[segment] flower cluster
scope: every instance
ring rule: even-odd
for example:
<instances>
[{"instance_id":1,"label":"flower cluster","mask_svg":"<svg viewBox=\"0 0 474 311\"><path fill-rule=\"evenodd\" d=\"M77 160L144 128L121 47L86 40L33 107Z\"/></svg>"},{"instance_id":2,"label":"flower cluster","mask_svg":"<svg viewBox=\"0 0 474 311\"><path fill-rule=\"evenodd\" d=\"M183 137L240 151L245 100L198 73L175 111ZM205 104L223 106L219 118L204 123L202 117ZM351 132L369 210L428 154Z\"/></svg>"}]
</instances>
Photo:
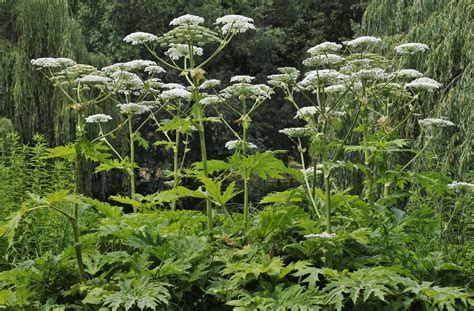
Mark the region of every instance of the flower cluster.
<instances>
[{"instance_id":1,"label":"flower cluster","mask_svg":"<svg viewBox=\"0 0 474 311\"><path fill-rule=\"evenodd\" d=\"M220 85L221 83L221 81L216 79L211 79L204 81L199 87L199 89L209 89L214 88Z\"/></svg>"},{"instance_id":2,"label":"flower cluster","mask_svg":"<svg viewBox=\"0 0 474 311\"><path fill-rule=\"evenodd\" d=\"M402 69L396 72L395 71L395 76L409 79L410 78L418 78L423 77L423 74L420 72L414 69Z\"/></svg>"},{"instance_id":3,"label":"flower cluster","mask_svg":"<svg viewBox=\"0 0 474 311\"><path fill-rule=\"evenodd\" d=\"M415 54L419 52L424 52L428 50L429 49L428 45L420 43L404 43L406 44L401 44L395 47L395 51L399 54L411 54L409 55Z\"/></svg>"},{"instance_id":4,"label":"flower cluster","mask_svg":"<svg viewBox=\"0 0 474 311\"><path fill-rule=\"evenodd\" d=\"M316 234L310 234L303 236L308 239L312 238L316 238L331 239L335 237L337 235L333 233L322 232L324 233Z\"/></svg>"},{"instance_id":5,"label":"flower cluster","mask_svg":"<svg viewBox=\"0 0 474 311\"><path fill-rule=\"evenodd\" d=\"M302 170L303 173L307 176L309 176L314 175L315 171L314 167L311 166L306 169ZM316 168L316 174L323 174L323 171L319 168L322 168L322 165L318 165Z\"/></svg>"},{"instance_id":6,"label":"flower cluster","mask_svg":"<svg viewBox=\"0 0 474 311\"><path fill-rule=\"evenodd\" d=\"M360 48L369 46L381 43L381 39L377 37L367 36L362 36L352 40L343 42L346 45L352 48Z\"/></svg>"},{"instance_id":7,"label":"flower cluster","mask_svg":"<svg viewBox=\"0 0 474 311\"><path fill-rule=\"evenodd\" d=\"M297 84L303 89L312 89L317 86L325 83L332 82L338 82L346 80L347 76L335 70L327 69L321 70L314 70L306 73L304 79Z\"/></svg>"},{"instance_id":8,"label":"flower cluster","mask_svg":"<svg viewBox=\"0 0 474 311\"><path fill-rule=\"evenodd\" d=\"M211 105L219 104L223 102L223 98L219 96L215 95L210 95L206 97L202 99L201 98L200 104L204 106Z\"/></svg>"},{"instance_id":9,"label":"flower cluster","mask_svg":"<svg viewBox=\"0 0 474 311\"><path fill-rule=\"evenodd\" d=\"M232 77L231 76L230 82L233 83L252 83L252 81L256 78L251 76L245 75L237 75Z\"/></svg>"},{"instance_id":10,"label":"flower cluster","mask_svg":"<svg viewBox=\"0 0 474 311\"><path fill-rule=\"evenodd\" d=\"M143 32L136 32L128 35L123 39L124 41L133 44L131 45L144 44L150 42L157 41L158 37L155 35L149 33Z\"/></svg>"},{"instance_id":11,"label":"flower cluster","mask_svg":"<svg viewBox=\"0 0 474 311\"><path fill-rule=\"evenodd\" d=\"M224 35L230 32L244 33L250 29L255 29L254 20L251 18L239 15L227 15L216 19L216 24L222 24L221 30Z\"/></svg>"},{"instance_id":12,"label":"flower cluster","mask_svg":"<svg viewBox=\"0 0 474 311\"><path fill-rule=\"evenodd\" d=\"M425 90L431 92L439 88L443 85L435 80L429 78L423 77L424 78L419 78L405 85L405 88L407 88L415 90Z\"/></svg>"},{"instance_id":13,"label":"flower cluster","mask_svg":"<svg viewBox=\"0 0 474 311\"><path fill-rule=\"evenodd\" d=\"M120 91L125 92L129 90L138 90L142 89L144 85L143 82L137 74L132 73L125 71L116 71L118 72L113 72L111 75L114 84L113 87Z\"/></svg>"},{"instance_id":14,"label":"flower cluster","mask_svg":"<svg viewBox=\"0 0 474 311\"><path fill-rule=\"evenodd\" d=\"M335 52L341 49L342 47L342 45L334 43L335 42L323 42L307 50L308 53L312 55L314 55L326 53L331 52Z\"/></svg>"},{"instance_id":15,"label":"flower cluster","mask_svg":"<svg viewBox=\"0 0 474 311\"><path fill-rule=\"evenodd\" d=\"M83 76L80 78L76 79L77 84L78 83L89 84L106 84L112 82L112 80L111 78L98 75L94 75L90 74L92 75L87 75Z\"/></svg>"},{"instance_id":16,"label":"flower cluster","mask_svg":"<svg viewBox=\"0 0 474 311\"><path fill-rule=\"evenodd\" d=\"M370 80L374 81L385 80L388 78L388 74L386 74L384 69L380 68L371 68L369 69L362 69L357 72L352 74L351 76L356 79L366 81Z\"/></svg>"},{"instance_id":17,"label":"flower cluster","mask_svg":"<svg viewBox=\"0 0 474 311\"><path fill-rule=\"evenodd\" d=\"M189 101L191 98L191 93L188 91L184 89L178 88L173 88L175 89L170 89L162 92L160 96L164 99L169 100L182 100Z\"/></svg>"},{"instance_id":18,"label":"flower cluster","mask_svg":"<svg viewBox=\"0 0 474 311\"><path fill-rule=\"evenodd\" d=\"M131 114L136 114L134 115L142 114L150 110L150 107L146 105L144 105L137 103L127 103L125 104L118 104L117 106L120 110L121 113L130 115Z\"/></svg>"},{"instance_id":19,"label":"flower cluster","mask_svg":"<svg viewBox=\"0 0 474 311\"><path fill-rule=\"evenodd\" d=\"M64 67L68 67L76 65L76 62L68 58L55 58L46 57L46 58L31 59L31 64L34 66L39 67L39 69L44 68L53 68Z\"/></svg>"},{"instance_id":20,"label":"flower cluster","mask_svg":"<svg viewBox=\"0 0 474 311\"><path fill-rule=\"evenodd\" d=\"M95 115L91 115L85 118L85 121L88 123L96 123L107 122L110 120L112 120L112 117L108 115L104 114L93 114Z\"/></svg>"},{"instance_id":21,"label":"flower cluster","mask_svg":"<svg viewBox=\"0 0 474 311\"><path fill-rule=\"evenodd\" d=\"M262 101L268 98L273 94L273 90L269 87L265 85L261 84L254 85L247 83L234 83L221 91L222 97L227 98L235 97L244 98L249 98L253 99L257 101Z\"/></svg>"},{"instance_id":22,"label":"flower cluster","mask_svg":"<svg viewBox=\"0 0 474 311\"><path fill-rule=\"evenodd\" d=\"M296 84L298 78L300 74L299 70L293 67L281 67L277 68L277 70L282 73L278 74L268 75L268 84L269 84L275 87L279 87L282 88L287 86Z\"/></svg>"},{"instance_id":23,"label":"flower cluster","mask_svg":"<svg viewBox=\"0 0 474 311\"><path fill-rule=\"evenodd\" d=\"M169 24L173 26L196 25L198 25L204 23L204 18L203 18L199 16L188 14L181 16L173 19Z\"/></svg>"},{"instance_id":24,"label":"flower cluster","mask_svg":"<svg viewBox=\"0 0 474 311\"><path fill-rule=\"evenodd\" d=\"M279 133L281 133L288 136L288 137L293 138L306 137L311 135L311 129L304 127L296 127L292 128L286 128L279 130Z\"/></svg>"},{"instance_id":25,"label":"flower cluster","mask_svg":"<svg viewBox=\"0 0 474 311\"><path fill-rule=\"evenodd\" d=\"M160 66L156 65L150 65L145 68L144 71L150 74L156 74L165 73L166 71L165 69Z\"/></svg>"},{"instance_id":26,"label":"flower cluster","mask_svg":"<svg viewBox=\"0 0 474 311\"><path fill-rule=\"evenodd\" d=\"M324 66L337 64L343 61L345 59L344 58L338 55L334 54L321 54L319 55L315 55L308 58L303 61L303 65L308 66L319 66L323 65Z\"/></svg>"},{"instance_id":27,"label":"flower cluster","mask_svg":"<svg viewBox=\"0 0 474 311\"><path fill-rule=\"evenodd\" d=\"M453 181L453 182L447 185L449 189L456 190L461 189L474 190L474 184L472 183L465 182L461 182Z\"/></svg>"},{"instance_id":28,"label":"flower cluster","mask_svg":"<svg viewBox=\"0 0 474 311\"><path fill-rule=\"evenodd\" d=\"M241 140L232 140L225 143L225 146L228 150L232 150L238 148L240 149L243 148L244 144L245 143ZM248 142L245 145L247 149L257 149L257 147L255 144Z\"/></svg>"},{"instance_id":29,"label":"flower cluster","mask_svg":"<svg viewBox=\"0 0 474 311\"><path fill-rule=\"evenodd\" d=\"M169 58L173 60L177 60L183 57L184 58L189 58L190 56L190 47L186 44L179 44L171 43L169 48L165 53ZM192 47L192 51L193 55L203 56L203 49L199 47L193 46Z\"/></svg>"},{"instance_id":30,"label":"flower cluster","mask_svg":"<svg viewBox=\"0 0 474 311\"><path fill-rule=\"evenodd\" d=\"M431 126L436 127L444 127L455 126L455 124L449 120L436 118L427 118L423 119L418 121L418 122L420 126L425 127Z\"/></svg>"},{"instance_id":31,"label":"flower cluster","mask_svg":"<svg viewBox=\"0 0 474 311\"><path fill-rule=\"evenodd\" d=\"M311 117L319 113L320 112L319 108L318 108L314 106L309 106L307 107L303 107L299 109L298 110L296 114L295 119L298 118L305 119L309 117Z\"/></svg>"}]
</instances>

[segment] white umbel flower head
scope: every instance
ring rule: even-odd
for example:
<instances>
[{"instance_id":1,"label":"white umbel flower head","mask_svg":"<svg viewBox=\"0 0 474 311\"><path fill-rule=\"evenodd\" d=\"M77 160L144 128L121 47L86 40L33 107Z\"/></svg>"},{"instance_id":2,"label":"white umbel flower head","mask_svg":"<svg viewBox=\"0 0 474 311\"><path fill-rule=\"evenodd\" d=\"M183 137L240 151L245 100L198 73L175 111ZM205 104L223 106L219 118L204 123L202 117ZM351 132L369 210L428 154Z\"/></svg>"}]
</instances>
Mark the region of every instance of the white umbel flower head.
<instances>
[{"instance_id":1,"label":"white umbel flower head","mask_svg":"<svg viewBox=\"0 0 474 311\"><path fill-rule=\"evenodd\" d=\"M343 61L345 59L344 58L338 55L334 54L321 54L319 55L315 55L304 60L303 60L302 64L306 66L319 66L324 65L324 66L337 64Z\"/></svg>"},{"instance_id":2,"label":"white umbel flower head","mask_svg":"<svg viewBox=\"0 0 474 311\"><path fill-rule=\"evenodd\" d=\"M180 84L176 83L165 83L167 84L163 84L160 86L164 89L181 89L186 90L186 87Z\"/></svg>"},{"instance_id":3,"label":"white umbel flower head","mask_svg":"<svg viewBox=\"0 0 474 311\"><path fill-rule=\"evenodd\" d=\"M364 69L360 70L352 75L352 77L357 79L366 81L371 80L377 81L381 80L385 80L388 78L388 74L385 73L384 69L380 68L372 68L368 69Z\"/></svg>"},{"instance_id":4,"label":"white umbel flower head","mask_svg":"<svg viewBox=\"0 0 474 311\"><path fill-rule=\"evenodd\" d=\"M427 118L423 119L418 121L418 122L420 126L425 127L433 126L434 127L446 127L455 126L455 124L449 120L436 118Z\"/></svg>"},{"instance_id":5,"label":"white umbel flower head","mask_svg":"<svg viewBox=\"0 0 474 311\"><path fill-rule=\"evenodd\" d=\"M410 78L415 79L413 78L418 78L423 77L423 74L420 72L414 69L402 69L394 73L398 77L410 79Z\"/></svg>"},{"instance_id":6,"label":"white umbel flower head","mask_svg":"<svg viewBox=\"0 0 474 311\"><path fill-rule=\"evenodd\" d=\"M335 70L327 69L321 70L314 70L306 73L304 79L297 84L304 89L312 88L314 86L329 82L338 82L347 79L347 76L344 75Z\"/></svg>"},{"instance_id":7,"label":"white umbel flower head","mask_svg":"<svg viewBox=\"0 0 474 311\"><path fill-rule=\"evenodd\" d=\"M192 94L188 91L184 89L178 88L174 88L176 89L172 89L164 91L159 95L164 99L169 100L183 100L188 101L192 98L191 97Z\"/></svg>"},{"instance_id":8,"label":"white umbel flower head","mask_svg":"<svg viewBox=\"0 0 474 311\"><path fill-rule=\"evenodd\" d=\"M158 40L158 36L149 33L143 32L135 32L126 36L123 40L128 43L129 43L133 44L131 45L144 44L148 42L152 42Z\"/></svg>"},{"instance_id":9,"label":"white umbel flower head","mask_svg":"<svg viewBox=\"0 0 474 311\"><path fill-rule=\"evenodd\" d=\"M85 118L85 121L88 123L104 123L110 121L108 120L112 120L112 118L110 115L102 114L93 114L95 115L91 115Z\"/></svg>"},{"instance_id":10,"label":"white umbel flower head","mask_svg":"<svg viewBox=\"0 0 474 311\"><path fill-rule=\"evenodd\" d=\"M332 42L323 42L307 50L308 53L312 55L316 55L331 52L335 52L341 49L342 47L342 45Z\"/></svg>"},{"instance_id":11,"label":"white umbel flower head","mask_svg":"<svg viewBox=\"0 0 474 311\"><path fill-rule=\"evenodd\" d=\"M134 114L139 115L137 114L142 114L150 110L150 106L134 103L127 103L125 104L118 104L117 106L120 110L121 113L126 114Z\"/></svg>"},{"instance_id":12,"label":"white umbel flower head","mask_svg":"<svg viewBox=\"0 0 474 311\"><path fill-rule=\"evenodd\" d=\"M232 140L225 143L225 147L229 150L232 150L238 148L243 148L244 144L245 143L241 140ZM255 144L248 142L246 144L246 148L249 149L257 149L257 147Z\"/></svg>"},{"instance_id":13,"label":"white umbel flower head","mask_svg":"<svg viewBox=\"0 0 474 311\"><path fill-rule=\"evenodd\" d=\"M352 40L343 42L346 45L352 48L358 48L370 46L378 44L382 42L381 38L370 36L362 36Z\"/></svg>"},{"instance_id":14,"label":"white umbel flower head","mask_svg":"<svg viewBox=\"0 0 474 311\"><path fill-rule=\"evenodd\" d=\"M222 101L224 101L222 97L215 95L210 95L200 100L201 105L206 106L210 105L214 105L219 104L224 102Z\"/></svg>"},{"instance_id":15,"label":"white umbel flower head","mask_svg":"<svg viewBox=\"0 0 474 311\"><path fill-rule=\"evenodd\" d=\"M183 57L186 58L190 57L190 53L189 46L186 44L176 44L172 43L169 48L164 54L168 56L169 58L173 60L177 60ZM202 56L203 54L203 49L199 47L193 46L192 51L194 55Z\"/></svg>"},{"instance_id":16,"label":"white umbel flower head","mask_svg":"<svg viewBox=\"0 0 474 311\"><path fill-rule=\"evenodd\" d=\"M160 66L156 65L150 65L152 66L148 66L143 70L146 72L150 74L156 74L165 73L166 71L165 69Z\"/></svg>"},{"instance_id":17,"label":"white umbel flower head","mask_svg":"<svg viewBox=\"0 0 474 311\"><path fill-rule=\"evenodd\" d=\"M453 181L453 182L447 185L449 189L456 190L462 189L474 191L474 183L462 182Z\"/></svg>"},{"instance_id":18,"label":"white umbel flower head","mask_svg":"<svg viewBox=\"0 0 474 311\"><path fill-rule=\"evenodd\" d=\"M77 79L76 80L77 83L90 84L106 84L112 82L112 80L111 78L98 75L86 75L82 77Z\"/></svg>"},{"instance_id":19,"label":"white umbel flower head","mask_svg":"<svg viewBox=\"0 0 474 311\"><path fill-rule=\"evenodd\" d=\"M295 138L306 137L311 135L311 129L304 127L295 127L293 128L286 128L279 130L279 133L286 135L291 138Z\"/></svg>"},{"instance_id":20,"label":"white umbel flower head","mask_svg":"<svg viewBox=\"0 0 474 311\"><path fill-rule=\"evenodd\" d=\"M256 78L248 75L237 75L232 77L231 76L230 83L250 83Z\"/></svg>"},{"instance_id":21,"label":"white umbel flower head","mask_svg":"<svg viewBox=\"0 0 474 311\"><path fill-rule=\"evenodd\" d=\"M68 58L55 58L48 57L44 58L32 59L31 62L32 65L38 67L39 69L44 68L53 68L66 67L70 67L76 65L76 62Z\"/></svg>"},{"instance_id":22,"label":"white umbel flower head","mask_svg":"<svg viewBox=\"0 0 474 311\"><path fill-rule=\"evenodd\" d=\"M319 109L317 107L311 106L307 106L309 107L303 107L299 109L298 110L296 114L295 119L298 118L305 119L313 116L319 113Z\"/></svg>"},{"instance_id":23,"label":"white umbel flower head","mask_svg":"<svg viewBox=\"0 0 474 311\"><path fill-rule=\"evenodd\" d=\"M439 88L443 85L435 80L429 78L423 77L424 78L419 78L409 83L405 84L405 88L407 88L415 90L425 90L431 92Z\"/></svg>"},{"instance_id":24,"label":"white umbel flower head","mask_svg":"<svg viewBox=\"0 0 474 311\"><path fill-rule=\"evenodd\" d=\"M307 239L314 238L331 239L335 237L337 235L333 233L322 232L324 233L316 234L310 234L303 236Z\"/></svg>"},{"instance_id":25,"label":"white umbel flower head","mask_svg":"<svg viewBox=\"0 0 474 311\"><path fill-rule=\"evenodd\" d=\"M400 54L410 54L410 55L418 53L422 53L428 50L429 49L428 45L420 43L406 43L398 45L394 48L397 53Z\"/></svg>"},{"instance_id":26,"label":"white umbel flower head","mask_svg":"<svg viewBox=\"0 0 474 311\"><path fill-rule=\"evenodd\" d=\"M221 81L217 79L211 79L204 81L199 87L199 89L209 89L214 88L220 85L221 83Z\"/></svg>"},{"instance_id":27,"label":"white umbel flower head","mask_svg":"<svg viewBox=\"0 0 474 311\"><path fill-rule=\"evenodd\" d=\"M113 78L114 87L118 88L120 90L138 90L142 89L144 85L143 82L137 74L132 73L125 71L116 71L111 74L112 80Z\"/></svg>"},{"instance_id":28,"label":"white umbel flower head","mask_svg":"<svg viewBox=\"0 0 474 311\"><path fill-rule=\"evenodd\" d=\"M199 16L188 14L181 16L173 19L169 24L173 26L193 25L198 25L204 23L204 18L203 18Z\"/></svg>"},{"instance_id":29,"label":"white umbel flower head","mask_svg":"<svg viewBox=\"0 0 474 311\"><path fill-rule=\"evenodd\" d=\"M255 29L254 20L251 18L239 15L227 15L216 19L216 24L222 24L221 30L224 35L230 32L244 33L250 29Z\"/></svg>"},{"instance_id":30,"label":"white umbel flower head","mask_svg":"<svg viewBox=\"0 0 474 311\"><path fill-rule=\"evenodd\" d=\"M306 169L302 170L303 173L308 176L309 175L314 175L315 170L313 166L311 166ZM320 165L322 167L318 167L318 165L316 169L316 174L323 174L323 171L320 169L319 168L323 167Z\"/></svg>"}]
</instances>

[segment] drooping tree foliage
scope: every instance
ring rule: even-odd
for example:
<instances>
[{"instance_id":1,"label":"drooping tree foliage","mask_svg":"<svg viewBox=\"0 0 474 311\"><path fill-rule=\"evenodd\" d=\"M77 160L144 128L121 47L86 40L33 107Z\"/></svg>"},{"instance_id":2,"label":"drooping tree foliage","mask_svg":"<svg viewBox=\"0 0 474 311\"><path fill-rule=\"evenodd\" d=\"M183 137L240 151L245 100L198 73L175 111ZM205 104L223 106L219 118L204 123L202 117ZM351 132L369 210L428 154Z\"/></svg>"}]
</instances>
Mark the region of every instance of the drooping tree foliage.
<instances>
[{"instance_id":1,"label":"drooping tree foliage","mask_svg":"<svg viewBox=\"0 0 474 311\"><path fill-rule=\"evenodd\" d=\"M474 111L472 103L472 62L473 58L472 43L474 12L474 4L468 0L419 0L415 1L397 0L373 0L369 4L363 18L361 33L387 37L387 41L398 42L420 42L428 44L432 50L423 58L412 60L412 66L443 83L445 91L425 102L422 112L425 116L445 117L457 124L452 130L436 133L436 139L440 141L444 152L438 152L438 156L435 160L439 166L451 168L453 176L464 177L473 167L472 155L474 136L474 131L472 125L474 121Z\"/></svg>"},{"instance_id":2,"label":"drooping tree foliage","mask_svg":"<svg viewBox=\"0 0 474 311\"><path fill-rule=\"evenodd\" d=\"M0 4L0 14L3 22L0 31L0 65L1 69L0 84L0 107L1 115L12 120L15 130L19 132L25 141L30 141L36 132L43 133L50 143L61 143L69 140L72 124L69 112L64 97L59 95L40 74L30 64L30 59L41 57L48 55L68 57L80 60L84 60L88 57L78 23L70 17L67 0L29 0L27 1L7 1Z\"/></svg>"}]
</instances>

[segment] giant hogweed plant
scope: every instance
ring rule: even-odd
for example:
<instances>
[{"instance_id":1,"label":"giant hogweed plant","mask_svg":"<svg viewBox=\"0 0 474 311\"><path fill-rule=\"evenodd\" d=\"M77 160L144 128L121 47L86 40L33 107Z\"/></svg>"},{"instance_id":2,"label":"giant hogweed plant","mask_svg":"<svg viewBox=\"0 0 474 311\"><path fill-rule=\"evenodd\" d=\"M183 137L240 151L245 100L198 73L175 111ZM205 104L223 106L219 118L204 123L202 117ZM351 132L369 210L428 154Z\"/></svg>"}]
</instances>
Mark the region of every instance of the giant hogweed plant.
<instances>
[{"instance_id":1,"label":"giant hogweed plant","mask_svg":"<svg viewBox=\"0 0 474 311\"><path fill-rule=\"evenodd\" d=\"M299 72L296 68L279 68L280 73L269 76L269 83L282 90L286 99L298 110L295 118L303 119L305 127L284 129L279 132L289 136L297 145L303 169L303 185L315 217L325 222L325 231L320 235L329 238L334 237L331 217L335 210L331 203L335 180L331 180L331 175L337 168L360 170L364 176L364 190L362 194L375 213L376 201L382 197L389 198L392 181L386 171L399 169L404 172L425 150L419 151L409 162L399 167L394 163L386 163L393 160L389 154L410 151L405 147L410 143L405 139L398 137L398 131L407 121L411 121L420 104L419 100L421 92L432 92L441 86L438 82L425 77L415 69L398 69L399 59L389 59L371 52L376 51L381 39L373 37L360 37L342 44L324 42L307 50L311 57L304 60L302 64L314 70L306 72L303 79L298 82ZM394 47L400 57L410 57L414 54L426 52L428 46L418 43L408 43ZM428 118L418 121L422 127L454 126L449 120ZM341 162L344 153L361 153L363 158L362 163ZM322 174L324 190L320 192L317 186L317 175ZM305 156L308 150L312 166L306 165ZM359 145L348 145L349 141L360 141ZM402 119L396 122L396 115L403 115ZM341 131L341 123L346 123L344 127L347 131ZM309 138L309 146L302 143ZM378 183L382 183L383 189L379 190Z\"/></svg>"},{"instance_id":2,"label":"giant hogweed plant","mask_svg":"<svg viewBox=\"0 0 474 311\"><path fill-rule=\"evenodd\" d=\"M186 15L171 21L172 30L161 36L139 32L128 35L124 40L135 45L143 45L157 61L137 60L107 66L101 70L63 58L46 58L33 61L72 102L71 108L77 112L77 139L73 145L53 149L48 157L65 157L77 164L82 157L99 162L97 170L123 169L130 179L130 197L114 196L113 200L132 205L134 213L125 216L116 207L80 196L62 191L42 196L33 195L0 231L11 237L23 215L45 207L65 217L72 224L76 262L81 284L73 286L64 295L81 298L81 290L88 293L81 303L88 305L103 305L113 309L150 308L169 306L170 300L183 301L184 294L197 289L216 300L238 309L286 307L304 309L358 305L376 307L387 298L406 308L417 302L425 307L453 308L457 300L466 304L465 294L454 288L443 288L405 278L406 271L395 268L369 268L352 272L333 270L334 266L345 267L344 259L360 250L368 252L369 237L381 237L380 232L358 227L373 217L403 184L394 172L407 170L429 150L429 144L406 163L384 163L392 160L391 153L407 152L408 141L398 137L397 130L414 118L421 92L437 90L441 85L415 70L397 68L397 61L372 53L380 42L380 38L362 37L340 44L326 42L309 49L310 57L302 63L312 69L299 81L300 72L295 68L279 68L280 73L269 77L269 86L253 83L253 76L232 77L230 86L217 90L221 81L206 79L204 67L229 44L235 34L254 28L253 19L232 15L217 19L218 28L214 31L201 25L205 21L198 16ZM282 90L304 126L281 130L297 144L303 169L301 173L291 172L270 151L251 153L255 146L249 140L253 112L273 94L276 88ZM169 175L171 190L143 196L135 191L135 147L150 145L139 132L148 121L165 137L154 145L173 149L173 168ZM208 234L214 230L213 205L222 207L227 217L221 229L236 228L233 217L225 207L236 196L235 183L228 181L230 177L241 178L243 185L243 227L246 237L240 240L233 232L225 232L216 258L209 259L212 240L199 233L201 224L206 224ZM276 204L265 209L250 227L249 181L252 176L281 178L283 173L290 172L302 182L299 189L270 194L260 202ZM212 121L222 121L236 137L226 146L236 151L226 162L206 158L205 124ZM95 232L87 235L87 256L83 259L78 222L79 207L95 206L104 217ZM176 209L178 200L186 195L206 200L206 217L184 212L136 213L160 206ZM364 189L355 195L349 194L351 189L340 190L335 173L340 170L359 170L364 177ZM185 168L188 144L195 130L199 135L201 162ZM106 130L104 126L112 117L107 114L86 115L99 105L105 112L118 109L124 117L115 128ZM129 155L121 155L111 140L124 127L128 129ZM397 46L396 51L404 58L428 49L424 44L413 43ZM428 118L418 121L423 128L441 130L440 126L455 126L447 120ZM187 85L162 82L157 76L166 70L177 72ZM8 287L0 295L11 295L19 280L7 273L0 275L0 281ZM180 185L184 176L197 177L205 189L190 190ZM91 142L85 139L86 123L91 123L99 135ZM456 191L473 190L471 183L454 182L448 186ZM236 115L235 123L223 118L222 109L228 109ZM462 205L456 204L447 224L464 211ZM288 242L281 251L275 250L275 236ZM352 269L367 264L363 258L353 263ZM342 161L344 154L363 161ZM213 45L215 49L207 54L203 48ZM312 262L322 263L326 268L313 267ZM64 265L68 258L67 252L60 260ZM394 116L400 114L404 117L396 123ZM262 248L251 242L263 240ZM307 286L291 284L296 279ZM321 262L315 258L322 252ZM296 258L303 260L285 263Z\"/></svg>"}]
</instances>

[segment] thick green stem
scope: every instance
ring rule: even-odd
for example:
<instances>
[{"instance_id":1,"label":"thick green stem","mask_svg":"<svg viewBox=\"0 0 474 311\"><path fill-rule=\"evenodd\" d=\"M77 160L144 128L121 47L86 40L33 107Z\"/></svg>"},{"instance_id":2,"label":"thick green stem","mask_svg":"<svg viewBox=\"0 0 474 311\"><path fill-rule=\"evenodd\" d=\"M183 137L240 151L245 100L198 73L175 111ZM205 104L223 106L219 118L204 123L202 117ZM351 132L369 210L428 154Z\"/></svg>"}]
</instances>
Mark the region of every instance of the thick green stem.
<instances>
[{"instance_id":1,"label":"thick green stem","mask_svg":"<svg viewBox=\"0 0 474 311\"><path fill-rule=\"evenodd\" d=\"M176 131L175 140L175 144L173 150L174 154L173 155L173 173L174 179L173 184L173 188L174 190L177 186L179 182L178 176L179 166L179 161L178 157L179 155L179 151L180 135L179 131ZM174 211L176 210L176 200L171 201L171 210Z\"/></svg>"},{"instance_id":2,"label":"thick green stem","mask_svg":"<svg viewBox=\"0 0 474 311\"><path fill-rule=\"evenodd\" d=\"M74 245L75 252L79 275L81 283L85 283L86 281L86 275L83 262L81 245L80 240L80 235L77 220L77 218L73 218L75 219L71 219L72 229L73 229Z\"/></svg>"},{"instance_id":3,"label":"thick green stem","mask_svg":"<svg viewBox=\"0 0 474 311\"><path fill-rule=\"evenodd\" d=\"M364 163L366 167L367 171L366 176L366 196L368 199L370 205L374 207L374 185L373 178L370 166L369 138L368 129L369 125L368 124L368 111L366 105L362 108L363 110L363 135L364 157ZM367 103L364 104L367 105Z\"/></svg>"},{"instance_id":4,"label":"thick green stem","mask_svg":"<svg viewBox=\"0 0 474 311\"><path fill-rule=\"evenodd\" d=\"M82 251L80 241L80 235L78 226L79 212L79 204L75 203L73 207L72 217L69 218L71 222L73 231L75 252L79 275L81 283L86 283L86 273L85 273L82 255ZM81 114L78 114L77 122L76 137L76 146L75 169L75 175L74 194L78 194L80 187L80 177L81 167L80 163L81 159L81 153L79 144L81 140L85 135L84 128L83 118Z\"/></svg>"},{"instance_id":5,"label":"thick green stem","mask_svg":"<svg viewBox=\"0 0 474 311\"><path fill-rule=\"evenodd\" d=\"M249 181L248 170L244 165L243 172L244 196L244 229L246 233L248 231L249 215L249 189L248 185ZM243 128L242 135L243 144L242 147L242 155L244 159L247 155L247 139L248 141L247 133L248 125L246 120L247 107L245 98L242 101L243 112L242 117L243 118L242 127Z\"/></svg>"},{"instance_id":6,"label":"thick green stem","mask_svg":"<svg viewBox=\"0 0 474 311\"><path fill-rule=\"evenodd\" d=\"M201 159L203 164L203 168L204 176L208 177L207 155L206 148L205 136L204 127L203 121L199 121L199 135L200 143L201 155ZM213 230L213 226L212 203L210 199L206 199L206 205L207 221L207 225L209 233Z\"/></svg>"},{"instance_id":7,"label":"thick green stem","mask_svg":"<svg viewBox=\"0 0 474 311\"><path fill-rule=\"evenodd\" d=\"M134 142L134 135L132 127L132 118L129 118L128 123L129 131L130 151L130 157L131 167L128 171L130 179L130 184L131 198L133 199L135 196L135 176L134 169L135 163ZM133 210L135 214L137 211L136 207L134 205Z\"/></svg>"}]
</instances>

